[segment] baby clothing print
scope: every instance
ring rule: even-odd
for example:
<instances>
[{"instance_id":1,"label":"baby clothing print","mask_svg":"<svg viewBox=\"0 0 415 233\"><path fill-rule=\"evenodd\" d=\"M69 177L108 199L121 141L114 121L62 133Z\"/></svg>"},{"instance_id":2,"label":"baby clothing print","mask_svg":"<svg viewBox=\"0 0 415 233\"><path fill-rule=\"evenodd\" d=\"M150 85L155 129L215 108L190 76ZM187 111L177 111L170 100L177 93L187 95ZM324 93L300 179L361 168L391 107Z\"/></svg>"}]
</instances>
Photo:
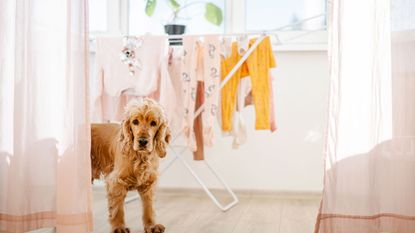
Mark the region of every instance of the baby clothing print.
<instances>
[{"instance_id":1,"label":"baby clothing print","mask_svg":"<svg viewBox=\"0 0 415 233\"><path fill-rule=\"evenodd\" d=\"M124 40L124 49L122 50L128 49L136 64L133 75L137 80L136 80L133 91L135 95L142 96L147 96L157 90L160 73L161 65L166 58L168 45L167 38L166 36L155 36L146 35L139 37L126 37ZM134 42L132 48L128 45L132 42L128 41L130 40Z\"/></svg>"},{"instance_id":2,"label":"baby clothing print","mask_svg":"<svg viewBox=\"0 0 415 233\"><path fill-rule=\"evenodd\" d=\"M128 65L123 63L120 58L127 42L128 45L130 39L125 39L118 37L107 37L97 38L96 47L96 65L100 72L99 76L103 77L104 85L104 89L106 93L112 96L120 96L122 91L129 89L136 95L141 96L147 96L157 90L158 77L157 78L161 62L167 47L167 40L165 36L145 36L134 38L136 45L130 52L136 61L135 72L131 74Z\"/></svg>"},{"instance_id":3,"label":"baby clothing print","mask_svg":"<svg viewBox=\"0 0 415 233\"><path fill-rule=\"evenodd\" d=\"M105 122L116 119L120 119L122 116L122 108L119 107L122 102L120 97L123 90L129 89L134 87L134 80L130 75L126 66L120 61L120 55L123 44L122 38L118 37L100 37L96 39L96 47L94 68L93 70L94 74L92 80L92 106L94 106L92 120L94 122ZM121 81L111 84L109 76L113 79L118 79Z\"/></svg>"},{"instance_id":4,"label":"baby clothing print","mask_svg":"<svg viewBox=\"0 0 415 233\"><path fill-rule=\"evenodd\" d=\"M183 47L170 47L169 50L168 68L167 70L171 79L175 93L174 95L178 103L173 110L175 116L170 124L175 129L172 129L172 134L176 135L183 129L184 109L183 104L178 104L183 102L184 96L182 92L181 69L183 51ZM204 160L203 130L202 115L200 115L193 121L194 127L194 131L197 149L193 152L194 160ZM204 89L202 81L197 81L197 86L196 103L195 109L199 108L203 104L204 98Z\"/></svg>"},{"instance_id":5,"label":"baby clothing print","mask_svg":"<svg viewBox=\"0 0 415 233\"><path fill-rule=\"evenodd\" d=\"M208 146L213 146L215 136L214 135L214 124L218 111L220 80L220 63L221 59L219 50L220 46L219 40L217 36L205 36L203 44L203 75L205 103L204 107L203 116L204 128L203 126L204 143Z\"/></svg>"},{"instance_id":6,"label":"baby clothing print","mask_svg":"<svg viewBox=\"0 0 415 233\"><path fill-rule=\"evenodd\" d=\"M181 75L183 92L184 116L183 122L183 126L184 134L186 138L189 148L194 152L197 148L193 129L194 119L194 114L196 98L197 82L197 64L198 58L197 41L197 37L183 37L183 55L181 67L182 67Z\"/></svg>"},{"instance_id":7,"label":"baby clothing print","mask_svg":"<svg viewBox=\"0 0 415 233\"><path fill-rule=\"evenodd\" d=\"M181 76L182 80L183 96L185 110L184 111L184 129L185 135L188 141L188 146L195 152L197 149L195 133L193 128L194 124L194 112L195 110L197 93L201 91L203 92L203 98L205 106L202 116L203 120L203 143L209 146L213 145L214 137L214 127L213 129L214 120L217 114L219 98L220 70L220 44L217 36L206 36L203 42L199 41L196 37L185 37L183 40L183 47L182 72ZM197 80L203 82L203 89L198 90Z\"/></svg>"},{"instance_id":8,"label":"baby clothing print","mask_svg":"<svg viewBox=\"0 0 415 233\"><path fill-rule=\"evenodd\" d=\"M271 113L270 92L270 79L269 70L276 66L269 37L265 37L263 41L258 46L251 54L241 68L239 68L223 88L221 94L222 99L221 103L222 123L222 130L229 133L232 129L232 119L236 104L238 87L240 79L249 75L252 86L252 93L255 107L256 119L255 127L257 130L270 129L270 117ZM222 80L229 73L241 57L238 50L238 43L234 42L232 45L232 51L230 56L222 59ZM249 42L249 48L253 45L256 39L251 39Z\"/></svg>"}]
</instances>

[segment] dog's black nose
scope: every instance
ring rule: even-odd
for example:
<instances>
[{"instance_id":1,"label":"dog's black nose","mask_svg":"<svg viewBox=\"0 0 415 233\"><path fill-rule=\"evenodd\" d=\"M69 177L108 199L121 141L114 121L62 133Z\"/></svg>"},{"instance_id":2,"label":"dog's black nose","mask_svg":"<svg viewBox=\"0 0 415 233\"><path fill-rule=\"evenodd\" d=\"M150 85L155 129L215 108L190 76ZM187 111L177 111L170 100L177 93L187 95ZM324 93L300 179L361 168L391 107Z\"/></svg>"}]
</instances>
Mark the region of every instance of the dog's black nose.
<instances>
[{"instance_id":1,"label":"dog's black nose","mask_svg":"<svg viewBox=\"0 0 415 233\"><path fill-rule=\"evenodd\" d=\"M139 145L143 147L147 145L148 141L146 138L139 138L138 142L139 140Z\"/></svg>"}]
</instances>

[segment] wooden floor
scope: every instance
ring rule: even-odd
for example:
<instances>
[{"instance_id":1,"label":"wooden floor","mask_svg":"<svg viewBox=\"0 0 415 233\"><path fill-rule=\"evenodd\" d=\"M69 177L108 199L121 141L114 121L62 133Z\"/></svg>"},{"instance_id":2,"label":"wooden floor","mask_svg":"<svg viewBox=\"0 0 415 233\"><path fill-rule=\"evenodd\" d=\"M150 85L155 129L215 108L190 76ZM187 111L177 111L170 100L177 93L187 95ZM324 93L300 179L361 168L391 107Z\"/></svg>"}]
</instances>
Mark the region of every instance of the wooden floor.
<instances>
[{"instance_id":1,"label":"wooden floor","mask_svg":"<svg viewBox=\"0 0 415 233\"><path fill-rule=\"evenodd\" d=\"M314 228L315 220L317 212L319 206L320 196L311 194L307 195L250 193L247 192L237 193L240 200L239 204L227 212L221 212L202 191L183 191L159 190L156 199L156 204L157 222L163 224L166 228L166 233L312 233ZM105 192L104 189L94 188L94 232L99 233L110 233L110 227L107 221L107 216ZM141 212L141 207L140 200L136 200L126 205L126 223L133 233L142 233ZM216 193L226 201L226 196L222 193ZM131 191L130 196L136 194Z\"/></svg>"}]
</instances>

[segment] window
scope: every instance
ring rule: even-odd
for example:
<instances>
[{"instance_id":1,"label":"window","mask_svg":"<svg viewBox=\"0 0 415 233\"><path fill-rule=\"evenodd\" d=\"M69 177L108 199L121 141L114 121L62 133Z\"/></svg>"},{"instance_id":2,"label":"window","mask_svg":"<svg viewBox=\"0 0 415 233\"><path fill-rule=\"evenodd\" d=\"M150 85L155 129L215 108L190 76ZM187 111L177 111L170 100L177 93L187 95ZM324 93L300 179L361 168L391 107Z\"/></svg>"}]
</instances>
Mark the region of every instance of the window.
<instances>
[{"instance_id":1,"label":"window","mask_svg":"<svg viewBox=\"0 0 415 233\"><path fill-rule=\"evenodd\" d=\"M415 28L415 4L412 3L414 2L403 0L392 0L391 3L391 27L393 31L399 31L414 30Z\"/></svg>"},{"instance_id":2,"label":"window","mask_svg":"<svg viewBox=\"0 0 415 233\"><path fill-rule=\"evenodd\" d=\"M273 37L273 44L283 43L274 47L279 50L325 50L327 46L326 15L327 0L208 0L204 1L196 0L176 0L182 8L175 23L186 25L186 34L232 33L271 30L311 17L323 14L323 16L304 23L299 24L278 33L278 37ZM150 17L145 13L146 0L90 0L89 4L90 14L90 30L92 36L99 34L122 35L128 34L135 35L142 35L146 33L159 34L164 34L164 25L171 21L172 11L168 4L171 0L157 0L152 16ZM207 21L204 15L206 2L213 2L222 12L222 23L218 26Z\"/></svg>"},{"instance_id":3,"label":"window","mask_svg":"<svg viewBox=\"0 0 415 233\"><path fill-rule=\"evenodd\" d=\"M89 6L90 4L89 11L89 30L92 32L104 32L108 30L107 25L107 14L108 16L107 7L107 1L105 0L89 0Z\"/></svg>"},{"instance_id":4,"label":"window","mask_svg":"<svg viewBox=\"0 0 415 233\"><path fill-rule=\"evenodd\" d=\"M297 22L300 20L326 13L326 0L275 0L271 1L267 0L246 0L246 31L266 30L270 30ZM326 25L326 17L319 17L304 23L296 25L288 29L294 31L303 30L316 30L320 29L323 30Z\"/></svg>"},{"instance_id":5,"label":"window","mask_svg":"<svg viewBox=\"0 0 415 233\"><path fill-rule=\"evenodd\" d=\"M144 34L148 32L155 34L164 34L164 25L172 21L173 12L168 4L169 0L158 0L154 12L152 16L150 17L145 13L146 1L140 0L129 0L129 7L128 11L129 15L129 34ZM224 28L225 22L223 22L218 26L207 21L204 16L205 6L206 2L210 2L213 3L221 9L223 14L225 9L224 0L211 0L207 1L191 0L176 0L181 6L182 10L179 11L178 18L174 23L186 25L186 33L189 34L224 33Z\"/></svg>"},{"instance_id":6,"label":"window","mask_svg":"<svg viewBox=\"0 0 415 233\"><path fill-rule=\"evenodd\" d=\"M92 36L99 34L112 35L121 35L127 33L127 28L128 22L127 17L128 13L126 10L128 9L127 0L89 0L89 30Z\"/></svg>"}]
</instances>

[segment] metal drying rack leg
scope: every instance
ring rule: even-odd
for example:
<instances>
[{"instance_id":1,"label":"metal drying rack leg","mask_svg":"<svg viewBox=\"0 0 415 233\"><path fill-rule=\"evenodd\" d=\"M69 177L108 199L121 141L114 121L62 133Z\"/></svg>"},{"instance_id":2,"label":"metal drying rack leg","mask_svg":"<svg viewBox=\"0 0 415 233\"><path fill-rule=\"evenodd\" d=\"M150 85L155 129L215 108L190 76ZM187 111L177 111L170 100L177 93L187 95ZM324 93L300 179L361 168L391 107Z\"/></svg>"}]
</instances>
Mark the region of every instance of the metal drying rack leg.
<instances>
[{"instance_id":1,"label":"metal drying rack leg","mask_svg":"<svg viewBox=\"0 0 415 233\"><path fill-rule=\"evenodd\" d=\"M225 205L221 204L214 194L211 192L204 182L191 167L185 160L181 155L183 153L177 153L173 148L172 151L174 153L175 157L173 161L180 161L201 186L204 190L206 193L219 209L225 212L237 204L239 201L236 195L225 181L213 167L208 163L206 159L202 161L206 164L206 165L208 169L212 172L221 184L226 190L230 195L232 197L232 201L229 203ZM163 172L170 167L170 163L163 171Z\"/></svg>"},{"instance_id":2,"label":"metal drying rack leg","mask_svg":"<svg viewBox=\"0 0 415 233\"><path fill-rule=\"evenodd\" d=\"M173 153L175 157L161 170L161 175L170 168L172 164L176 162L176 161L180 161L194 178L198 182L209 197L220 210L224 212L230 209L238 203L239 201L237 197L233 191L226 182L214 168L208 163L206 159L202 161L206 164L208 169L212 172L218 180L230 195L232 197L232 201L225 205L221 204L215 195L212 193L204 182L191 167L185 160L182 156L186 148L179 153L177 153L171 146L170 148ZM138 199L138 195L125 199L125 203L128 203Z\"/></svg>"}]
</instances>

